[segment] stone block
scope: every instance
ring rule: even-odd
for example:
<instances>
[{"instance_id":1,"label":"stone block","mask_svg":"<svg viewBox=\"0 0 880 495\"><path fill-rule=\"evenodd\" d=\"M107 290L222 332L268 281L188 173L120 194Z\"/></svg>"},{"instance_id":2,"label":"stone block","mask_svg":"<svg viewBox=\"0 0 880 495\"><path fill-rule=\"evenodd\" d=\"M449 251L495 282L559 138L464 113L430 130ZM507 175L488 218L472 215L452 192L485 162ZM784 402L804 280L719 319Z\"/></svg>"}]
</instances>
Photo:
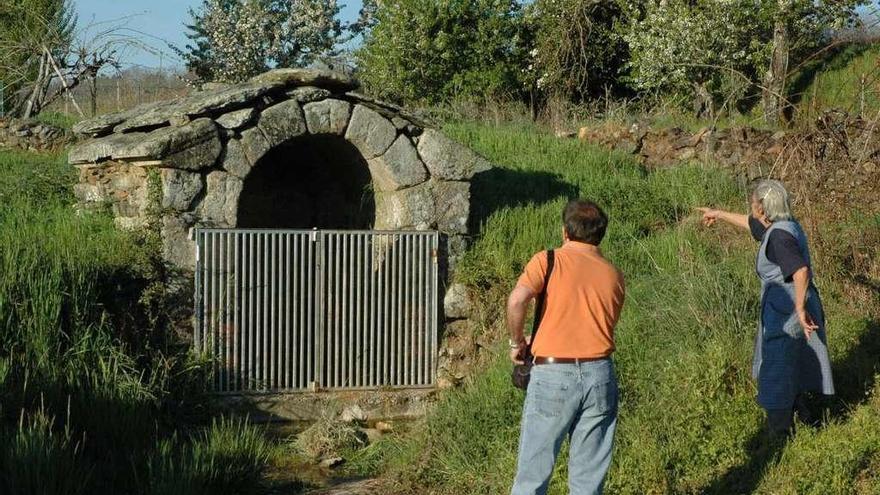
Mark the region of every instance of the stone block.
<instances>
[{"instance_id":1,"label":"stone block","mask_svg":"<svg viewBox=\"0 0 880 495\"><path fill-rule=\"evenodd\" d=\"M289 100L277 104L267 108L261 114L258 122L258 126L267 140L270 146L277 146L291 139L305 134L307 130L302 110L298 102L294 100Z\"/></svg>"},{"instance_id":2,"label":"stone block","mask_svg":"<svg viewBox=\"0 0 880 495\"><path fill-rule=\"evenodd\" d=\"M425 129L420 137L418 145L418 153L430 172L432 177L445 180L466 180L472 178L477 173L490 169L491 165L488 161L470 149L449 138L439 131L432 129Z\"/></svg>"},{"instance_id":3,"label":"stone block","mask_svg":"<svg viewBox=\"0 0 880 495\"><path fill-rule=\"evenodd\" d=\"M199 206L201 218L215 227L230 228L236 227L237 217L238 202L243 186L242 180L224 171L215 171L208 174L206 180L206 193Z\"/></svg>"},{"instance_id":4,"label":"stone block","mask_svg":"<svg viewBox=\"0 0 880 495\"><path fill-rule=\"evenodd\" d=\"M146 138L147 133L130 133L132 134L112 135L86 141L71 148L68 155L68 162L73 165L95 163L111 159L115 155L119 155L129 148L134 146Z\"/></svg>"},{"instance_id":5,"label":"stone block","mask_svg":"<svg viewBox=\"0 0 880 495\"><path fill-rule=\"evenodd\" d=\"M344 101L333 99L327 99L322 101L305 104L303 110L308 130L312 134L328 134L343 135L348 124L349 119L351 115L351 104Z\"/></svg>"},{"instance_id":6,"label":"stone block","mask_svg":"<svg viewBox=\"0 0 880 495\"><path fill-rule=\"evenodd\" d=\"M222 147L216 125L209 119L199 119L183 126L162 128L149 133L118 134L90 141L74 148L69 156L69 162L75 164L92 163L108 159L132 161L137 160L161 160L164 166L189 170L198 170L213 166L220 154Z\"/></svg>"},{"instance_id":7,"label":"stone block","mask_svg":"<svg viewBox=\"0 0 880 495\"><path fill-rule=\"evenodd\" d=\"M355 105L345 136L347 140L355 146L367 160L377 157L385 152L395 140L397 133L393 124L374 110L362 105Z\"/></svg>"},{"instance_id":8,"label":"stone block","mask_svg":"<svg viewBox=\"0 0 880 495\"><path fill-rule=\"evenodd\" d=\"M191 225L179 216L165 216L162 220L161 233L163 245L163 256L165 260L175 267L191 271L195 269L195 242L190 239L190 232Z\"/></svg>"},{"instance_id":9,"label":"stone block","mask_svg":"<svg viewBox=\"0 0 880 495\"><path fill-rule=\"evenodd\" d=\"M323 100L331 96L333 94L329 90L312 86L305 86L303 87L297 87L286 92L287 96L294 99L302 104Z\"/></svg>"},{"instance_id":10,"label":"stone block","mask_svg":"<svg viewBox=\"0 0 880 495\"><path fill-rule=\"evenodd\" d=\"M172 209L178 211L186 211L190 210L196 197L204 189L203 176L200 174L174 169L163 168L159 170L162 183L162 209Z\"/></svg>"},{"instance_id":11,"label":"stone block","mask_svg":"<svg viewBox=\"0 0 880 495\"><path fill-rule=\"evenodd\" d=\"M242 151L249 162L251 166L256 165L259 160L272 148L268 140L259 127L253 127L242 132L240 143L242 147Z\"/></svg>"},{"instance_id":12,"label":"stone block","mask_svg":"<svg viewBox=\"0 0 880 495\"><path fill-rule=\"evenodd\" d=\"M215 120L217 124L226 129L238 129L248 124L256 117L257 113L255 109L251 108L247 108L239 110L233 111L222 115Z\"/></svg>"},{"instance_id":13,"label":"stone block","mask_svg":"<svg viewBox=\"0 0 880 495\"><path fill-rule=\"evenodd\" d=\"M470 317L473 310L473 306L466 286L460 283L454 283L448 287L444 299L444 314L447 319L461 319Z\"/></svg>"},{"instance_id":14,"label":"stone block","mask_svg":"<svg viewBox=\"0 0 880 495\"><path fill-rule=\"evenodd\" d=\"M244 147L241 141L236 139L230 139L227 143L220 161L222 168L234 176L243 179L248 175L252 167L252 164L246 155Z\"/></svg>"},{"instance_id":15,"label":"stone block","mask_svg":"<svg viewBox=\"0 0 880 495\"><path fill-rule=\"evenodd\" d=\"M436 221L436 228L442 232L450 234L465 234L468 230L468 222L470 210L470 183L454 181L436 181L432 179L431 184L432 196L437 214Z\"/></svg>"},{"instance_id":16,"label":"stone block","mask_svg":"<svg viewBox=\"0 0 880 495\"><path fill-rule=\"evenodd\" d=\"M436 224L436 212L433 197L429 182L417 186L397 191L383 192L377 190L375 194L376 206L376 217L375 228L379 230L395 230L404 229L427 230L433 228Z\"/></svg>"},{"instance_id":17,"label":"stone block","mask_svg":"<svg viewBox=\"0 0 880 495\"><path fill-rule=\"evenodd\" d=\"M314 86L338 92L343 92L355 89L360 85L354 79L340 72L324 69L300 68L280 68L263 73L252 78L250 82L259 83L269 83L278 84L287 87Z\"/></svg>"},{"instance_id":18,"label":"stone block","mask_svg":"<svg viewBox=\"0 0 880 495\"><path fill-rule=\"evenodd\" d=\"M281 87L281 84L273 81L262 81L234 85L227 88L213 91L203 91L181 101L180 105L182 114L193 117L216 114L248 106L267 94Z\"/></svg>"},{"instance_id":19,"label":"stone block","mask_svg":"<svg viewBox=\"0 0 880 495\"><path fill-rule=\"evenodd\" d=\"M400 135L383 155L369 160L368 164L373 180L375 189L382 191L394 191L422 183L428 179L428 175L424 165L419 158L415 148L406 135Z\"/></svg>"}]
</instances>

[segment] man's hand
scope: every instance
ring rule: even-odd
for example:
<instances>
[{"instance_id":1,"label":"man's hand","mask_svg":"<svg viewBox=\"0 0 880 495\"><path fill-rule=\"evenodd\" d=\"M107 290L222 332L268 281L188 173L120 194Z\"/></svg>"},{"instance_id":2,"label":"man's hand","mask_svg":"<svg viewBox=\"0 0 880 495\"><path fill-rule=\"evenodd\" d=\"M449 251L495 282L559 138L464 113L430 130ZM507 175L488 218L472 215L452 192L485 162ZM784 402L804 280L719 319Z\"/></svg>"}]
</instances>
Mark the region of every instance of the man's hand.
<instances>
[{"instance_id":1,"label":"man's hand","mask_svg":"<svg viewBox=\"0 0 880 495\"><path fill-rule=\"evenodd\" d=\"M510 359L514 365L520 365L525 364L525 352L529 342L530 342L531 336L530 335L523 338L523 339L516 348L511 347L509 355Z\"/></svg>"},{"instance_id":2,"label":"man's hand","mask_svg":"<svg viewBox=\"0 0 880 495\"><path fill-rule=\"evenodd\" d=\"M510 349L510 359L514 365L520 365L524 364L525 355L524 357L526 347L524 342L519 347Z\"/></svg>"},{"instance_id":3,"label":"man's hand","mask_svg":"<svg viewBox=\"0 0 880 495\"><path fill-rule=\"evenodd\" d=\"M698 207L695 209L702 213L702 221L705 226L710 227L714 224L720 215L722 211L703 207Z\"/></svg>"},{"instance_id":4,"label":"man's hand","mask_svg":"<svg viewBox=\"0 0 880 495\"><path fill-rule=\"evenodd\" d=\"M798 309L797 312L799 322L803 329L807 340L810 339L812 334L820 328L815 322L810 314L804 309Z\"/></svg>"}]
</instances>

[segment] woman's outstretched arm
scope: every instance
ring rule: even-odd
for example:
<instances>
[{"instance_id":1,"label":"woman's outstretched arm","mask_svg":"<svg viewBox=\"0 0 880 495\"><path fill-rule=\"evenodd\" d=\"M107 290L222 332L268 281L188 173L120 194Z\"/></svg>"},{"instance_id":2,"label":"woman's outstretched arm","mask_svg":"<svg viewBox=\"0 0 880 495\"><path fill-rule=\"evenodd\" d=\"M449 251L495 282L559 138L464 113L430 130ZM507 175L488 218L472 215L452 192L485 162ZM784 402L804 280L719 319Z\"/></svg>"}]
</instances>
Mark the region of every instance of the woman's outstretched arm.
<instances>
[{"instance_id":1,"label":"woman's outstretched arm","mask_svg":"<svg viewBox=\"0 0 880 495\"><path fill-rule=\"evenodd\" d=\"M703 207L695 208L703 214L702 218L704 225L711 226L719 219L728 223L749 231L748 215L735 213Z\"/></svg>"}]
</instances>

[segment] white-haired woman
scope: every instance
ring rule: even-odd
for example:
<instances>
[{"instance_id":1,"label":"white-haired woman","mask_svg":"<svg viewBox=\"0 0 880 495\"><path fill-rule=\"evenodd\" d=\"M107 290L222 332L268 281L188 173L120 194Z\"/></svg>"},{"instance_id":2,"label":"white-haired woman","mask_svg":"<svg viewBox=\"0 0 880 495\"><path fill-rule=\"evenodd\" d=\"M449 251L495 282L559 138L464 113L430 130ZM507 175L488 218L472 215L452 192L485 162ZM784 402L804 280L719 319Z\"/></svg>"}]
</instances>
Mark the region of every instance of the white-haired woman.
<instances>
[{"instance_id":1,"label":"white-haired woman","mask_svg":"<svg viewBox=\"0 0 880 495\"><path fill-rule=\"evenodd\" d=\"M791 429L794 411L805 393L835 394L826 344L825 316L819 294L814 284L807 238L800 224L792 217L788 192L781 182L773 180L762 180L755 185L751 197L751 214L747 215L707 208L698 208L703 214L704 225L711 226L719 219L746 230L760 243L755 268L762 284L760 323L756 338L752 372L758 387L758 402L767 412L768 425L771 433L787 433Z\"/></svg>"}]
</instances>

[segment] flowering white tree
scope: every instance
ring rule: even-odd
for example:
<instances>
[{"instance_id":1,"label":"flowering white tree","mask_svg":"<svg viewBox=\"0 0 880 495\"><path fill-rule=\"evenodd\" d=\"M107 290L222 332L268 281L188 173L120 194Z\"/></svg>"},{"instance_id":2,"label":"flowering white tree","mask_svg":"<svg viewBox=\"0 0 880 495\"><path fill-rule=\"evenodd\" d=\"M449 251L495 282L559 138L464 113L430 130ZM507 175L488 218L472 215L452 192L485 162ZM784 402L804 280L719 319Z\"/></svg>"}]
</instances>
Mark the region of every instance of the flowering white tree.
<instances>
[{"instance_id":1,"label":"flowering white tree","mask_svg":"<svg viewBox=\"0 0 880 495\"><path fill-rule=\"evenodd\" d=\"M778 116L784 94L790 59L796 62L826 43L829 32L852 23L856 16L855 8L862 0L771 0L757 2L748 0L619 0L630 20L625 38L630 50L630 75L632 84L638 89L685 93L701 89L721 97L733 79L763 90L765 109L770 109L772 120Z\"/></svg>"},{"instance_id":2,"label":"flowering white tree","mask_svg":"<svg viewBox=\"0 0 880 495\"><path fill-rule=\"evenodd\" d=\"M233 82L242 81L271 67L304 66L331 52L341 36L343 26L337 18L340 8L335 0L205 0L198 11L189 11L194 21L188 27L191 32L188 36L193 42L182 53L189 67L202 81Z\"/></svg>"}]
</instances>

